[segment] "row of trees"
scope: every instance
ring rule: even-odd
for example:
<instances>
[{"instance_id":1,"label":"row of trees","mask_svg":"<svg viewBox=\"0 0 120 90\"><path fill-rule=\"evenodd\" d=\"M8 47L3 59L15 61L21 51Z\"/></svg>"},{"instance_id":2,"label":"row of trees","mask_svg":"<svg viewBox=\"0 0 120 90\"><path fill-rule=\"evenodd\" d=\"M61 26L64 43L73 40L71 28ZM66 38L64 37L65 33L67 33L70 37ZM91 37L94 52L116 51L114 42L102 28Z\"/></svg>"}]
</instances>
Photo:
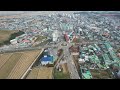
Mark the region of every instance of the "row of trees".
<instances>
[{"instance_id":1,"label":"row of trees","mask_svg":"<svg viewBox=\"0 0 120 90\"><path fill-rule=\"evenodd\" d=\"M0 43L0 46L7 45L11 44L10 43L10 40L17 38L16 37L21 35L25 33L22 31L18 31L18 32L11 34L8 40L6 40Z\"/></svg>"}]
</instances>

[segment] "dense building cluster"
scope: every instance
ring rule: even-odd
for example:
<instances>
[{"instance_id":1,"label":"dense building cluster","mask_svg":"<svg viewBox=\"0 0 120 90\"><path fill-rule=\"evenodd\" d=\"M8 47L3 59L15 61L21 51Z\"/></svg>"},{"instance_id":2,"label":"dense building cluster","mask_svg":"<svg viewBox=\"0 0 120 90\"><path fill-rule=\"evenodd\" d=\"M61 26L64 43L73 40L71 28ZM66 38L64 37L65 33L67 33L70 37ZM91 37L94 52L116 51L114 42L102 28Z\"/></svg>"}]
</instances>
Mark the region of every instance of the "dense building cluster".
<instances>
[{"instance_id":1,"label":"dense building cluster","mask_svg":"<svg viewBox=\"0 0 120 90\"><path fill-rule=\"evenodd\" d=\"M76 32L80 33L80 35L87 36L82 38L84 38L92 40L97 39L106 39L115 40L119 41L120 40L119 29L119 22L120 24L119 16L108 14L92 12L80 12L82 13L65 14L58 14L40 15L36 15L27 17L27 16L22 17L18 18L16 18L0 19L0 30L25 30L26 32L32 30L39 30L44 32L46 33L42 33L42 34L50 36L49 34L53 32L55 30L67 31L65 32L68 33L68 34L74 30ZM51 30L52 32L50 32ZM103 38L102 37L103 35Z\"/></svg>"},{"instance_id":2,"label":"dense building cluster","mask_svg":"<svg viewBox=\"0 0 120 90\"><path fill-rule=\"evenodd\" d=\"M103 12L87 12L83 11L85 12L77 12L69 14L63 13L58 13L43 15L32 15L28 17L26 16L18 18L2 19L0 19L0 30L18 30L23 31L26 33L20 36L19 36L12 40L10 40L11 44L11 46L16 47L30 47L35 44L35 40L37 39L39 35L46 36L47 38L36 43L40 43L46 40L50 39L47 44L43 44L42 46L48 45L48 48L45 48L43 54L39 60L42 66L46 66L46 65L50 64L54 65L54 62L58 62L57 67L62 66L61 61L67 64L72 79L73 78L77 78L78 80L79 76L84 79L99 78L117 78L119 77L120 69L120 53L117 54L117 49L119 49L120 48L119 43L120 45L120 22L119 13ZM64 50L63 51L61 55L57 55L60 49ZM74 63L72 57L75 57L78 56L78 58ZM74 73L72 72L77 73L78 70L79 75L78 75L72 74ZM56 60L60 60L61 59L59 62ZM77 65L79 66L74 66Z\"/></svg>"}]
</instances>

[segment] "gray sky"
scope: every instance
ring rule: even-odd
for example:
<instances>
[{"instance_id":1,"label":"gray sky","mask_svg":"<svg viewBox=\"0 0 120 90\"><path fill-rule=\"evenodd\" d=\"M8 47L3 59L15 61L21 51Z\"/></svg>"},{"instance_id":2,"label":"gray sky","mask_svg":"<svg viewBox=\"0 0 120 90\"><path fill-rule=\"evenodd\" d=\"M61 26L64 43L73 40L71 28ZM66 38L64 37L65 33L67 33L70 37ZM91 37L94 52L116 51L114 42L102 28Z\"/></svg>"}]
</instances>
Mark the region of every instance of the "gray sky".
<instances>
[{"instance_id":1,"label":"gray sky","mask_svg":"<svg viewBox=\"0 0 120 90\"><path fill-rule=\"evenodd\" d=\"M25 12L26 11L0 11L0 16L8 15L21 14Z\"/></svg>"},{"instance_id":2,"label":"gray sky","mask_svg":"<svg viewBox=\"0 0 120 90\"><path fill-rule=\"evenodd\" d=\"M57 13L64 13L62 12L66 13L70 13L72 11L0 11L0 16L6 16L10 15L23 14L23 13L26 14L31 14L33 15L36 14L34 15L39 14L44 14Z\"/></svg>"},{"instance_id":3,"label":"gray sky","mask_svg":"<svg viewBox=\"0 0 120 90\"><path fill-rule=\"evenodd\" d=\"M24 13L31 14L44 14L57 13L64 13L62 12L66 13L77 12L81 12L79 11L0 11L0 16L13 15L18 14L22 14L22 13L26 14Z\"/></svg>"}]
</instances>

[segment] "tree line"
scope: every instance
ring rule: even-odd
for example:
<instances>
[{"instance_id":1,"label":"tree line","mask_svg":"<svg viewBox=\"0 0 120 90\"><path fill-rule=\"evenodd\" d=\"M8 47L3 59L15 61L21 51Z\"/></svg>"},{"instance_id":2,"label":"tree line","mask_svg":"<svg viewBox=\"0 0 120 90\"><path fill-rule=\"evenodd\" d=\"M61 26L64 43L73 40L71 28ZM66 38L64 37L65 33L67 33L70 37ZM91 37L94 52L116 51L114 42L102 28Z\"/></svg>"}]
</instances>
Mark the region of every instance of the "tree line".
<instances>
[{"instance_id":1,"label":"tree line","mask_svg":"<svg viewBox=\"0 0 120 90\"><path fill-rule=\"evenodd\" d=\"M21 35L25 33L23 31L19 31L17 32L16 32L10 35L10 37L6 40L0 43L0 46L7 45L11 44L10 43L10 40L17 38L16 37Z\"/></svg>"}]
</instances>

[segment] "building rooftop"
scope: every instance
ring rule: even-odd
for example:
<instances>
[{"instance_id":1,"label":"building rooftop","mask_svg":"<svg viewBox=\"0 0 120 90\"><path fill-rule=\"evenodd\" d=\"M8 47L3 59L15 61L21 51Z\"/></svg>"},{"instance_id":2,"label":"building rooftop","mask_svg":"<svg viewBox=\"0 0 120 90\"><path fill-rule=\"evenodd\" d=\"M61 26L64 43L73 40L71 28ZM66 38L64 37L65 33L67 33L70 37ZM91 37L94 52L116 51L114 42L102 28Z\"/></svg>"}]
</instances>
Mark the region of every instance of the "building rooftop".
<instances>
[{"instance_id":1,"label":"building rooftop","mask_svg":"<svg viewBox=\"0 0 120 90\"><path fill-rule=\"evenodd\" d=\"M43 57L42 56L41 61L53 61L53 56L52 56L47 55Z\"/></svg>"},{"instance_id":2,"label":"building rooftop","mask_svg":"<svg viewBox=\"0 0 120 90\"><path fill-rule=\"evenodd\" d=\"M82 73L84 79L91 79L92 77L92 76L89 70L85 68L83 68L81 69Z\"/></svg>"}]
</instances>

